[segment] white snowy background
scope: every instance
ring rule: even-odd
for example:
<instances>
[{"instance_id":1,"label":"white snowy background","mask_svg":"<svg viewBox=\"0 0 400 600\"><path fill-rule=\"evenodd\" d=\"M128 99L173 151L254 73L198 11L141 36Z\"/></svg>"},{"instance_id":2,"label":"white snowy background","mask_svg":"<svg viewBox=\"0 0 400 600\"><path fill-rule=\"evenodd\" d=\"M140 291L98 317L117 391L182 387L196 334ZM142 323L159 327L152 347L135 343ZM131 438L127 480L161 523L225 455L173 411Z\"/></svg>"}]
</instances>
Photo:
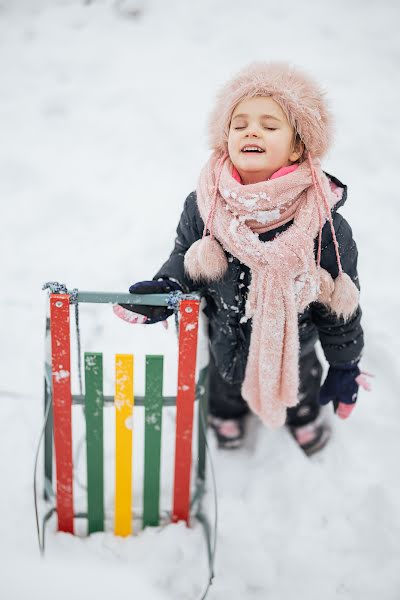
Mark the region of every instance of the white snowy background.
<instances>
[{"instance_id":1,"label":"white snowy background","mask_svg":"<svg viewBox=\"0 0 400 600\"><path fill-rule=\"evenodd\" d=\"M80 289L124 291L135 281L150 278L169 254L185 196L195 187L199 169L208 156L205 125L217 86L251 60L289 60L311 72L328 91L337 122L335 145L323 167L349 185L349 199L342 212L351 223L360 254L359 264L366 343L363 368L375 374L372 393L361 392L356 410L346 423L332 417L333 437L329 447L307 460L284 429L271 433L250 418L247 442L240 452L219 452L209 436L218 485L219 529L215 580L209 599L344 600L397 600L400 596L400 493L398 459L400 453L398 262L398 190L400 11L397 1L311 0L307 2L150 0L139 3L109 0L0 0L0 339L0 516L0 596L3 600L130 597L183 600L198 598L208 578L201 527L171 526L121 540L109 532L86 539L55 533L55 518L48 524L46 559L40 560L36 538L32 491L34 455L42 420L45 295L41 283L54 279ZM176 342L173 328L130 326L114 318L110 308L83 307L81 320L84 349L105 352L105 393L112 393L114 352L134 352L137 358L137 393L142 393L144 352L166 353L165 393L173 394L176 381ZM136 411L134 492L140 505L141 415ZM112 417L107 426L107 509L112 518ZM77 453L82 431L80 414L76 414L75 453L84 480L84 452ZM172 448L173 412L166 413L164 446ZM168 510L170 481L163 479L163 502ZM76 503L84 502L84 494L76 482ZM207 511L213 517L211 484Z\"/></svg>"}]
</instances>

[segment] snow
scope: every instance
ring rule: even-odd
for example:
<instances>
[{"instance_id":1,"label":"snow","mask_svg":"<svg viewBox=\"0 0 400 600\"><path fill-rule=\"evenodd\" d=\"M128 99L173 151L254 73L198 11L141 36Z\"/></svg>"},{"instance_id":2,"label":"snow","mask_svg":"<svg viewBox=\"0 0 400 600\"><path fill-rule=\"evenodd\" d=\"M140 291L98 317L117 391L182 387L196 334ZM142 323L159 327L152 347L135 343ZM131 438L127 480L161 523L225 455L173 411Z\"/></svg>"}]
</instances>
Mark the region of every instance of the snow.
<instances>
[{"instance_id":1,"label":"snow","mask_svg":"<svg viewBox=\"0 0 400 600\"><path fill-rule=\"evenodd\" d=\"M259 222L265 224L272 221L277 220L280 216L280 210L278 209L274 209L276 210L256 211L254 214L254 218Z\"/></svg>"},{"instance_id":2,"label":"snow","mask_svg":"<svg viewBox=\"0 0 400 600\"><path fill-rule=\"evenodd\" d=\"M57 382L58 382L69 377L70 376L70 372L62 369L58 371L54 371L54 376Z\"/></svg>"},{"instance_id":3,"label":"snow","mask_svg":"<svg viewBox=\"0 0 400 600\"><path fill-rule=\"evenodd\" d=\"M366 348L362 368L375 374L372 393L361 392L358 405L347 422L331 417L334 433L330 446L310 459L302 455L285 429L269 433L252 417L245 447L237 452L218 452L212 435L209 442L216 471L219 511L216 575L209 599L291 600L399 598L400 496L398 473L400 406L398 400L400 363L399 330L397 147L399 136L399 9L397 1L268 3L233 0L195 2L152 0L136 3L121 0L0 0L0 193L1 201L0 246L2 285L0 320L0 470L3 491L0 500L0 597L12 600L30 598L104 598L130 594L153 600L198 598L208 578L201 526L170 525L122 539L112 536L113 409L105 410L106 504L108 532L87 538L55 533L54 517L48 524L46 559L40 561L36 540L32 486L34 456L42 421L45 295L40 285L52 279L83 290L126 291L132 282L152 277L171 250L184 199L195 187L200 169L208 156L205 124L217 87L246 62L265 59L289 60L307 69L326 88L337 121L335 145L322 166L349 185L349 199L342 212L351 224L359 249ZM116 318L109 306L84 305L80 312L83 350L103 352L105 394L113 394L115 353L135 353L135 393L144 393L144 354L164 354L165 396L176 391L176 340L173 327L130 325ZM170 510L174 412L170 407L163 414L163 510ZM134 507L141 508L143 413L134 407ZM77 450L83 433L82 413L78 406L74 411L74 458L81 483L85 481L85 452ZM85 509L85 494L76 480L73 486L78 509ZM211 477L206 510L214 522ZM71 363L75 391L78 387L75 349Z\"/></svg>"}]
</instances>

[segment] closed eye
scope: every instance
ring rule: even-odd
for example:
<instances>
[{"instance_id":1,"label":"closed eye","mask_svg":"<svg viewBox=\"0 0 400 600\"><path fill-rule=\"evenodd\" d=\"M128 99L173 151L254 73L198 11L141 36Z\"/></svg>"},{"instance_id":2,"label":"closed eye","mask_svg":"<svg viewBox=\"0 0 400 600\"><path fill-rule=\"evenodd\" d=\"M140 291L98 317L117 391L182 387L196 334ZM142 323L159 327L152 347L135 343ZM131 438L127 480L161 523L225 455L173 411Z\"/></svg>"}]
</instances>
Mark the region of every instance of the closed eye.
<instances>
[{"instance_id":1,"label":"closed eye","mask_svg":"<svg viewBox=\"0 0 400 600\"><path fill-rule=\"evenodd\" d=\"M274 131L278 129L279 128L265 127L263 128L270 131ZM242 126L244 127L236 127L233 129L238 130L242 130L246 128L246 127Z\"/></svg>"}]
</instances>

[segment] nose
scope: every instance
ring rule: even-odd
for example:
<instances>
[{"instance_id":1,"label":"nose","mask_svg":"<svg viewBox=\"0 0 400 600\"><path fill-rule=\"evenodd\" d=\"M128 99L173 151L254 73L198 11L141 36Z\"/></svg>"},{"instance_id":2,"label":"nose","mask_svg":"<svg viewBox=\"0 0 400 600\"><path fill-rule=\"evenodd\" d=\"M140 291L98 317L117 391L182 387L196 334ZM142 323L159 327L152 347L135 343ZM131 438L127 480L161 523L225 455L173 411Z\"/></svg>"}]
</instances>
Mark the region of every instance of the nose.
<instances>
[{"instance_id":1,"label":"nose","mask_svg":"<svg viewBox=\"0 0 400 600\"><path fill-rule=\"evenodd\" d=\"M257 127L255 126L251 126L246 133L246 137L259 137L259 133Z\"/></svg>"}]
</instances>

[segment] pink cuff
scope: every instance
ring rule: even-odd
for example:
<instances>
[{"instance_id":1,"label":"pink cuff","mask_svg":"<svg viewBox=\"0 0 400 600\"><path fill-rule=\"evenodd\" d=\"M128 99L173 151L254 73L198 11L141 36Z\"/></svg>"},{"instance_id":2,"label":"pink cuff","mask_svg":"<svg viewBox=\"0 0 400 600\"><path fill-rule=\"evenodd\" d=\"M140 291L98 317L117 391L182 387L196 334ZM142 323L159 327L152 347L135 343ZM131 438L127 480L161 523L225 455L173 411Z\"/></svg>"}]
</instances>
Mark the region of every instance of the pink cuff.
<instances>
[{"instance_id":1,"label":"pink cuff","mask_svg":"<svg viewBox=\"0 0 400 600\"><path fill-rule=\"evenodd\" d=\"M338 408L336 412L337 416L342 419L346 419L349 417L355 406L355 402L354 404L347 404L340 402L339 403Z\"/></svg>"},{"instance_id":2,"label":"pink cuff","mask_svg":"<svg viewBox=\"0 0 400 600\"><path fill-rule=\"evenodd\" d=\"M133 324L144 324L148 320L146 316L130 311L119 305L113 305L113 311L116 316L120 318L126 322Z\"/></svg>"},{"instance_id":3,"label":"pink cuff","mask_svg":"<svg viewBox=\"0 0 400 600\"><path fill-rule=\"evenodd\" d=\"M125 321L131 324L146 324L148 318L144 315L130 311L121 306L117 305L113 305L113 311L115 315ZM168 321L166 320L161 322L165 329L168 329Z\"/></svg>"}]
</instances>

